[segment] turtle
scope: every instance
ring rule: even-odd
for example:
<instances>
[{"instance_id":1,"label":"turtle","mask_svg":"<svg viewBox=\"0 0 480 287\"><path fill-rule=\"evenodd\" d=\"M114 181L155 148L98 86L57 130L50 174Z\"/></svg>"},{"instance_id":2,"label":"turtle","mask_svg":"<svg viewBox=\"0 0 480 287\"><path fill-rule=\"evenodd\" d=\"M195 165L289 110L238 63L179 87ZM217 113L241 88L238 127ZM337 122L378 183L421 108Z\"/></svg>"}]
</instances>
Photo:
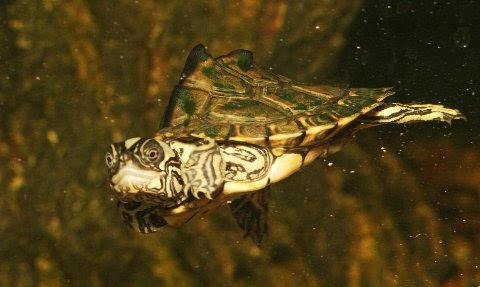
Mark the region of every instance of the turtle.
<instances>
[{"instance_id":1,"label":"turtle","mask_svg":"<svg viewBox=\"0 0 480 287\"><path fill-rule=\"evenodd\" d=\"M181 226L193 218L207 213L223 205L229 205L234 218L245 234L260 244L268 231L267 215L270 193L269 186L286 178L318 158L337 152L357 131L370 127L387 124L404 124L425 121L441 121L450 123L456 119L466 119L459 111L435 104L412 104L386 103L385 99L394 94L393 88L355 88L326 85L308 85L274 73L255 64L252 52L240 49L216 58L211 56L203 45L199 44L193 48L189 54L179 81L171 94L165 115L159 129L154 136L130 138L123 142L111 144L106 151L105 160L108 170L108 179L124 221L131 228L142 233L156 232L165 226Z\"/></svg>"}]
</instances>

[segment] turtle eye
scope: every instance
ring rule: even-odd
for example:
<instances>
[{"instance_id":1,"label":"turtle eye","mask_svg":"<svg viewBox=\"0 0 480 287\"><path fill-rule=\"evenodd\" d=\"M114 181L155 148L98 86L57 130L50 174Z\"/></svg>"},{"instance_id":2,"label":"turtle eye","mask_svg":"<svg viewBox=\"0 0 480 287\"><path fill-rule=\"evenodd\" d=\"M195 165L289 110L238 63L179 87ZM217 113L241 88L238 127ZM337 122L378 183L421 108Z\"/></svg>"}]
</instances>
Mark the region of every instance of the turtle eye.
<instances>
[{"instance_id":1,"label":"turtle eye","mask_svg":"<svg viewBox=\"0 0 480 287\"><path fill-rule=\"evenodd\" d=\"M107 152L105 156L105 162L107 166L107 167L112 168L114 164L114 159L113 155L109 152Z\"/></svg>"},{"instance_id":2,"label":"turtle eye","mask_svg":"<svg viewBox=\"0 0 480 287\"><path fill-rule=\"evenodd\" d=\"M158 149L156 148L152 148L148 150L147 149L146 154L147 158L151 161L156 161L158 159L159 153Z\"/></svg>"},{"instance_id":3,"label":"turtle eye","mask_svg":"<svg viewBox=\"0 0 480 287\"><path fill-rule=\"evenodd\" d=\"M155 164L160 161L163 160L163 150L159 144L158 143L158 142L152 139L147 139L143 144L141 148L141 157L145 160L147 165L148 164L154 163Z\"/></svg>"}]
</instances>

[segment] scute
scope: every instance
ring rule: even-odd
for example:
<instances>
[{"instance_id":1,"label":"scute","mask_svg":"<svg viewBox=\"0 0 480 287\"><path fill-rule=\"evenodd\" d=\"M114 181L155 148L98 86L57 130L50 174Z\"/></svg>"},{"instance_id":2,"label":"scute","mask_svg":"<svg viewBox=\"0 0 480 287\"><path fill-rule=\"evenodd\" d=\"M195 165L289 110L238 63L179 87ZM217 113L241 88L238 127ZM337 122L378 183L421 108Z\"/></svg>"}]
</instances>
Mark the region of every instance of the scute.
<instances>
[{"instance_id":1,"label":"scute","mask_svg":"<svg viewBox=\"0 0 480 287\"><path fill-rule=\"evenodd\" d=\"M298 83L290 79L262 69L255 65L252 52L245 50L237 50L217 58L210 57L203 45L198 45L193 49L188 58L179 83L173 91L161 129L157 132L157 136L179 137L184 136L210 137L219 140L251 143L264 146L289 148L289 147L314 145L326 140L360 116L383 104L383 100L393 93L390 88L370 89L343 88L324 85L313 86Z\"/></svg>"},{"instance_id":2,"label":"scute","mask_svg":"<svg viewBox=\"0 0 480 287\"><path fill-rule=\"evenodd\" d=\"M284 115L276 109L257 100L248 98L236 98L232 99L220 98L214 98L210 103L209 111L205 116L206 119L213 122L232 123L265 123L282 119Z\"/></svg>"},{"instance_id":3,"label":"scute","mask_svg":"<svg viewBox=\"0 0 480 287\"><path fill-rule=\"evenodd\" d=\"M250 124L252 125L244 124L233 124L228 137L227 140L238 142L245 142L258 145L264 145L266 140L265 131L265 125L260 125Z\"/></svg>"}]
</instances>

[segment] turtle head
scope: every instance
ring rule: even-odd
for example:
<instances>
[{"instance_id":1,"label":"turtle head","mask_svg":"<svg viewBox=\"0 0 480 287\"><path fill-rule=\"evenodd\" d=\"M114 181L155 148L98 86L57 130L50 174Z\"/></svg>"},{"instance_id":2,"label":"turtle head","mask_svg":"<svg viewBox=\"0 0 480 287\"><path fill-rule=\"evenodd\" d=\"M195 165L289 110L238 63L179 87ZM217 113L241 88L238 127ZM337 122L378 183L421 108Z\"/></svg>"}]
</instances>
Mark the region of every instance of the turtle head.
<instances>
[{"instance_id":1,"label":"turtle head","mask_svg":"<svg viewBox=\"0 0 480 287\"><path fill-rule=\"evenodd\" d=\"M184 185L181 174L181 165L180 160L176 154L166 142L154 138L132 138L123 142L111 144L108 148L104 158L108 169L110 184L117 197L121 200L149 201L157 203L166 207L173 206L178 204L185 200Z\"/></svg>"}]
</instances>

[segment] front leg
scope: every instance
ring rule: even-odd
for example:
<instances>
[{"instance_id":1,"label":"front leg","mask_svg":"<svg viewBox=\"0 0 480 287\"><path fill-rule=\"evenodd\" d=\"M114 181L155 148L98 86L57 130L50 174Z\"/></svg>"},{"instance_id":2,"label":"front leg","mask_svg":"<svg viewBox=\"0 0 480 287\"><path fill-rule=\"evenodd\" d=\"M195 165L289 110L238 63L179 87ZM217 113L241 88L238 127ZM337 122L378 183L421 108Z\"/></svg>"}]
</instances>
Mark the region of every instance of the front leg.
<instances>
[{"instance_id":1,"label":"front leg","mask_svg":"<svg viewBox=\"0 0 480 287\"><path fill-rule=\"evenodd\" d=\"M197 198L203 196L209 199L213 199L217 192L221 191L223 187L225 176L225 163L222 157L220 149L214 140L210 139L190 138L186 139L177 139L171 143L172 148L178 152L182 161L182 171L185 184L185 192L191 191L192 195Z\"/></svg>"},{"instance_id":2,"label":"front leg","mask_svg":"<svg viewBox=\"0 0 480 287\"><path fill-rule=\"evenodd\" d=\"M125 202L123 201L117 200L117 205L119 209L125 224L132 229L138 232L143 233L150 233L158 231L159 229L168 224L164 217L161 215L162 211L162 208L156 204L152 204L143 202L139 202L130 200Z\"/></svg>"}]
</instances>

